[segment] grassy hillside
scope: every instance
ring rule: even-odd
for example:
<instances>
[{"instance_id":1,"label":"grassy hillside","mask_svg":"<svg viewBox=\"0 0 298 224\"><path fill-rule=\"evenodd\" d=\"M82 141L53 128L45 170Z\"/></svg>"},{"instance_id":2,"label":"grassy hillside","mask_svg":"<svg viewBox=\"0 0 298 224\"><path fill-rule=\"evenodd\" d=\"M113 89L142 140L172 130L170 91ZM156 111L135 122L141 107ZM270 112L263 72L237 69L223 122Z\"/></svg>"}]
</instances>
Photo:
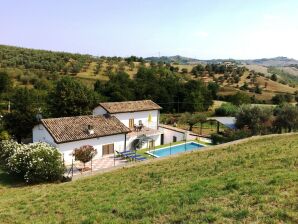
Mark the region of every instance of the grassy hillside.
<instances>
[{"instance_id":1,"label":"grassy hillside","mask_svg":"<svg viewBox=\"0 0 298 224\"><path fill-rule=\"evenodd\" d=\"M277 74L281 79L289 83L298 84L298 69L294 67L270 67L268 70L269 72L273 74Z\"/></svg>"},{"instance_id":2,"label":"grassy hillside","mask_svg":"<svg viewBox=\"0 0 298 224\"><path fill-rule=\"evenodd\" d=\"M298 223L298 217L298 191L298 133L297 135L272 137L268 139L259 139L233 146L225 147L210 151L195 152L161 160L157 159L151 163L134 166L64 184L54 184L26 187L11 187L10 182L4 175L0 173L0 223L134 223L252 223Z\"/></svg>"}]
</instances>

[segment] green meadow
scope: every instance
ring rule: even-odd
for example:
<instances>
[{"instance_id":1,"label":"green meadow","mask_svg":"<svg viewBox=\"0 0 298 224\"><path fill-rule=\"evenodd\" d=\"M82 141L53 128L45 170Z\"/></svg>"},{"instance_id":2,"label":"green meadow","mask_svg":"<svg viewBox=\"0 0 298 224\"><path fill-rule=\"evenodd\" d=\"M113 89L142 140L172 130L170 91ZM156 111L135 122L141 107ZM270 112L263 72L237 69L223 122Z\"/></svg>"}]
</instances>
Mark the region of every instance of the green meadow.
<instances>
[{"instance_id":1,"label":"green meadow","mask_svg":"<svg viewBox=\"0 0 298 224\"><path fill-rule=\"evenodd\" d=\"M272 137L264 137L236 145L226 146L211 150L206 150L183 154L163 159L154 159L147 163L119 169L111 172L83 178L72 182L57 184L49 184L30 186L24 186L4 173L0 173L0 223L298 223L298 134L293 135L283 135Z\"/></svg>"}]
</instances>

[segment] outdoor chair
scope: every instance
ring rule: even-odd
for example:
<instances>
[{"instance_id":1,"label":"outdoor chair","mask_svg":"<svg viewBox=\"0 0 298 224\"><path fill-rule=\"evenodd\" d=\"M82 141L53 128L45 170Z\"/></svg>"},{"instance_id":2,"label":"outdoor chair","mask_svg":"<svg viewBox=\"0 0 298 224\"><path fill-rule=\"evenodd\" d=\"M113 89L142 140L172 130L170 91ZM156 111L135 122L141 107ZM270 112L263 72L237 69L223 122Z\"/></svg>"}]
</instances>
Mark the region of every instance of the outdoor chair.
<instances>
[{"instance_id":1,"label":"outdoor chair","mask_svg":"<svg viewBox=\"0 0 298 224\"><path fill-rule=\"evenodd\" d=\"M138 131L138 129L137 125L134 124L134 131Z\"/></svg>"}]
</instances>

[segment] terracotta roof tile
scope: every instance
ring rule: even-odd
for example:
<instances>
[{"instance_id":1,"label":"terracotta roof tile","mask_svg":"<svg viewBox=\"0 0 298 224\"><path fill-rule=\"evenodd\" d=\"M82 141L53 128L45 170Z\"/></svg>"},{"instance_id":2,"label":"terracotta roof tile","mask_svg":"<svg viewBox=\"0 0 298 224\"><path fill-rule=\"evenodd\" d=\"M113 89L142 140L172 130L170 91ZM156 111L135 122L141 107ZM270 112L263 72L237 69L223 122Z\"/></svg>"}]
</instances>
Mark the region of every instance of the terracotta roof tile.
<instances>
[{"instance_id":1,"label":"terracotta roof tile","mask_svg":"<svg viewBox=\"0 0 298 224\"><path fill-rule=\"evenodd\" d=\"M114 102L108 102L100 103L99 105L105 109L108 113L119 113L130 112L143 111L154 110L158 110L162 109L159 105L150 100L143 100L139 101L134 101Z\"/></svg>"},{"instance_id":2,"label":"terracotta roof tile","mask_svg":"<svg viewBox=\"0 0 298 224\"><path fill-rule=\"evenodd\" d=\"M121 122L114 116L107 117L105 116L91 116L86 116L66 117L58 118L42 119L41 122L49 132L54 139L56 143L61 143L74 141L93 138L106 136L130 132L130 130ZM88 133L88 125L90 125L93 127L94 133Z\"/></svg>"}]
</instances>

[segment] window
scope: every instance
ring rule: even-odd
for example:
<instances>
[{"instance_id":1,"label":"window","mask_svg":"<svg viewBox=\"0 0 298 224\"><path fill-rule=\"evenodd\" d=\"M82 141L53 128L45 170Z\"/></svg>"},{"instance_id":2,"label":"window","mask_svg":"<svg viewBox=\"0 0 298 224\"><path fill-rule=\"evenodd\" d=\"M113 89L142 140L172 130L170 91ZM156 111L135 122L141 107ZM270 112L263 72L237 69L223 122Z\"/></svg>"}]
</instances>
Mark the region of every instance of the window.
<instances>
[{"instance_id":1,"label":"window","mask_svg":"<svg viewBox=\"0 0 298 224\"><path fill-rule=\"evenodd\" d=\"M134 128L134 119L129 119L129 128Z\"/></svg>"},{"instance_id":2,"label":"window","mask_svg":"<svg viewBox=\"0 0 298 224\"><path fill-rule=\"evenodd\" d=\"M175 136L173 136L173 142L177 142L177 137Z\"/></svg>"}]
</instances>

